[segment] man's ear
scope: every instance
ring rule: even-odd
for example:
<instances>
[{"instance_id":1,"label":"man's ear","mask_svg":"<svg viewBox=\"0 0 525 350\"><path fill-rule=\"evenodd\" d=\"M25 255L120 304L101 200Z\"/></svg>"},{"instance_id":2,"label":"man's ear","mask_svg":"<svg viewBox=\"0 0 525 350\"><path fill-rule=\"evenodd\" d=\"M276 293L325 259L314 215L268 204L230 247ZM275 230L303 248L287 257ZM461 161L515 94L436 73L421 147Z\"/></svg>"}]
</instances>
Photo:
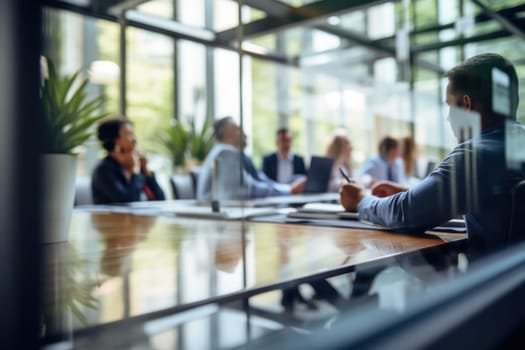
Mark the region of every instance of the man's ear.
<instances>
[{"instance_id":1,"label":"man's ear","mask_svg":"<svg viewBox=\"0 0 525 350\"><path fill-rule=\"evenodd\" d=\"M472 111L472 101L469 95L463 95L462 101L463 107L464 108L470 111L471 109Z\"/></svg>"}]
</instances>

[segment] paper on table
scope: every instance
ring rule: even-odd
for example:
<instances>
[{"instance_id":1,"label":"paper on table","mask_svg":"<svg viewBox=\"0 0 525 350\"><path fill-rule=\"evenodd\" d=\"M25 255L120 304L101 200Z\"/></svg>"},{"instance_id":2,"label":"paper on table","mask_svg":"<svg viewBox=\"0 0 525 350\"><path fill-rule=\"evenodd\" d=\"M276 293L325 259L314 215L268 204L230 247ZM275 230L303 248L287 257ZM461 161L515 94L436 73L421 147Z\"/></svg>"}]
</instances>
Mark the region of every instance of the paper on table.
<instances>
[{"instance_id":1,"label":"paper on table","mask_svg":"<svg viewBox=\"0 0 525 350\"><path fill-rule=\"evenodd\" d=\"M161 214L174 215L180 217L208 218L211 219L245 219L258 216L271 215L278 213L278 211L272 208L234 208L230 207L226 208L221 208L220 212L212 212L211 207L195 206L190 206L186 207L176 207L161 209Z\"/></svg>"},{"instance_id":2,"label":"paper on table","mask_svg":"<svg viewBox=\"0 0 525 350\"><path fill-rule=\"evenodd\" d=\"M431 229L429 231L447 232L454 233L467 233L466 225L464 220L462 219L452 219L452 220Z\"/></svg>"},{"instance_id":3,"label":"paper on table","mask_svg":"<svg viewBox=\"0 0 525 350\"><path fill-rule=\"evenodd\" d=\"M294 218L311 219L326 219L330 220L345 219L351 219L355 220L359 219L358 213L346 212L343 206L339 204L323 203L316 202L306 204L295 212L289 213L288 217Z\"/></svg>"},{"instance_id":4,"label":"paper on table","mask_svg":"<svg viewBox=\"0 0 525 350\"><path fill-rule=\"evenodd\" d=\"M302 208L298 209L298 211L305 212L317 212L336 213L343 212L345 211L344 207L340 204L324 203L319 202L315 202L313 203L309 203L305 204Z\"/></svg>"}]
</instances>

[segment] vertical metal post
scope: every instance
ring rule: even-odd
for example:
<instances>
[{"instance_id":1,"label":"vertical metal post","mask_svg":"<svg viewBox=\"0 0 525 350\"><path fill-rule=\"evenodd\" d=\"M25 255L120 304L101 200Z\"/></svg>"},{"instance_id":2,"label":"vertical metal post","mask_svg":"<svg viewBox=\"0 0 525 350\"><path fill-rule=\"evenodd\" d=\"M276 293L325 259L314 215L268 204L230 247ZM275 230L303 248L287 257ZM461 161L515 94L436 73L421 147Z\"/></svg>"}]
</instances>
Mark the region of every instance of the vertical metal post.
<instances>
[{"instance_id":1,"label":"vertical metal post","mask_svg":"<svg viewBox=\"0 0 525 350\"><path fill-rule=\"evenodd\" d=\"M215 118L215 86L214 53L215 49L209 46L205 46L205 75L206 73L205 89L206 107L205 114L206 112L205 118L211 121ZM205 5L205 27L208 29L213 30L214 20L213 22L214 4L214 0L206 0Z\"/></svg>"},{"instance_id":2,"label":"vertical metal post","mask_svg":"<svg viewBox=\"0 0 525 350\"><path fill-rule=\"evenodd\" d=\"M416 54L410 51L409 60L405 69L405 74L408 75L409 84L410 112L410 133L411 137L415 140L415 135L416 111L415 84L415 66L414 62L417 60ZM409 21L409 17L413 18L412 19L412 23L414 30L416 27L416 10L415 12L416 1L413 2L411 7L410 5L411 1L407 1L405 6L409 6L405 10L404 14L405 16L405 21ZM410 35L408 34L409 45L413 44L412 43ZM405 23L406 28L409 33L410 31L410 26Z\"/></svg>"},{"instance_id":3,"label":"vertical metal post","mask_svg":"<svg viewBox=\"0 0 525 350\"><path fill-rule=\"evenodd\" d=\"M290 105L289 100L290 100L289 93L289 80L288 67L276 64L275 68L277 73L275 77L276 95L276 101L278 117L277 127L287 127L289 124ZM276 42L277 52L285 57L286 53L286 40L287 42L286 33L280 33L276 34Z\"/></svg>"},{"instance_id":4,"label":"vertical metal post","mask_svg":"<svg viewBox=\"0 0 525 350\"><path fill-rule=\"evenodd\" d=\"M173 38L173 63L172 67L173 71L173 96L172 94L173 102L173 117L175 120L179 120L180 111L179 94L179 59L178 40ZM173 0L173 10L172 15L174 20L177 21L178 19L178 0Z\"/></svg>"},{"instance_id":5,"label":"vertical metal post","mask_svg":"<svg viewBox=\"0 0 525 350\"><path fill-rule=\"evenodd\" d=\"M315 87L315 75L311 74L306 70L300 66L301 72L302 91L301 104L301 113L304 121L303 125L305 130L305 135L303 138L303 150L305 150L304 156L309 159L310 155L315 154L316 139L315 134L315 129L316 117L315 113L317 105L317 99ZM312 50L313 42L312 32L304 31L302 35L302 46L304 50L309 52Z\"/></svg>"},{"instance_id":6,"label":"vertical metal post","mask_svg":"<svg viewBox=\"0 0 525 350\"><path fill-rule=\"evenodd\" d=\"M239 125L241 130L240 136L241 140L240 140L239 144L243 144L244 124L244 105L243 101L244 97L243 87L244 89L243 78L243 52L242 48L243 40L242 13L243 0L238 0L238 24L236 30L237 53L238 55L239 77L239 113L240 121ZM239 171L240 171L241 186L244 186L244 179L243 175L244 171L244 165L243 152L241 149L241 158L239 163L240 165Z\"/></svg>"},{"instance_id":7,"label":"vertical metal post","mask_svg":"<svg viewBox=\"0 0 525 350\"><path fill-rule=\"evenodd\" d=\"M238 13L237 11L238 23L236 33L237 49L238 53L239 75L239 105L241 137L240 143L242 144L244 132L244 93L243 89L244 87L243 80L244 76L243 71L243 50L242 46L243 40L243 35L242 12L243 0L238 0ZM242 259L243 267L242 271L243 287L246 288L247 284L247 257L246 250L247 238L246 240L247 230L244 218L241 222ZM249 300L244 298L243 305L246 315L246 338L248 343L250 337L250 319ZM240 172L241 186L244 187L244 155L241 149L240 160Z\"/></svg>"},{"instance_id":8,"label":"vertical metal post","mask_svg":"<svg viewBox=\"0 0 525 350\"><path fill-rule=\"evenodd\" d=\"M459 47L460 55L459 59L462 63L465 59L465 45L462 43ZM460 18L464 16L464 0L459 0L458 4L459 8L459 14ZM465 38L464 37L463 33L461 33L460 38L461 39Z\"/></svg>"},{"instance_id":9,"label":"vertical metal post","mask_svg":"<svg viewBox=\"0 0 525 350\"><path fill-rule=\"evenodd\" d=\"M127 78L127 73L126 60L127 56L126 29L126 12L124 11L121 15L119 19L120 28L119 49L120 47L119 56L120 73L119 100L119 110L121 115L126 116L126 104Z\"/></svg>"}]
</instances>

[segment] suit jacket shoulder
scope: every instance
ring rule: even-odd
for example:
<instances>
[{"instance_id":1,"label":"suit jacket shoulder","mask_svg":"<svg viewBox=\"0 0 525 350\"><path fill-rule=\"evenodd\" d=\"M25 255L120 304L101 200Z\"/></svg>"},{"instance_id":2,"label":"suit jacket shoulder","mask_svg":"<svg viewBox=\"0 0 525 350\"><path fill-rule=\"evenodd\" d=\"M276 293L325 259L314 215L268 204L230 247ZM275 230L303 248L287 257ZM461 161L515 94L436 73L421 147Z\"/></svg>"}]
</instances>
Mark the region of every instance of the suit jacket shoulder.
<instances>
[{"instance_id":1,"label":"suit jacket shoulder","mask_svg":"<svg viewBox=\"0 0 525 350\"><path fill-rule=\"evenodd\" d=\"M274 152L263 157L262 171L267 177L275 181L276 181L277 175L277 154L278 153Z\"/></svg>"},{"instance_id":2,"label":"suit jacket shoulder","mask_svg":"<svg viewBox=\"0 0 525 350\"><path fill-rule=\"evenodd\" d=\"M306 169L304 161L304 158L301 156L294 154L294 158L293 162L294 166L294 175L306 175Z\"/></svg>"}]
</instances>

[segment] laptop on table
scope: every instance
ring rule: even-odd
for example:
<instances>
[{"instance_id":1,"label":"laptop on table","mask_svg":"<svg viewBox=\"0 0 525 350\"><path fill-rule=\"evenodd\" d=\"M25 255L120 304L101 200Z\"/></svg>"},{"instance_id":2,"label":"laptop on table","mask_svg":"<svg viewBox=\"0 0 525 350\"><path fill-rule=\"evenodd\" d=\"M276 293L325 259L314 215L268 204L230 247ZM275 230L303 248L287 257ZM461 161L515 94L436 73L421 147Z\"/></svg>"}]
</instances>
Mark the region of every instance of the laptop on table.
<instances>
[{"instance_id":1,"label":"laptop on table","mask_svg":"<svg viewBox=\"0 0 525 350\"><path fill-rule=\"evenodd\" d=\"M313 194L326 193L328 189L330 181L334 160L333 158L317 156L312 156L311 159L309 169L307 173L307 178L304 190L304 193Z\"/></svg>"}]
</instances>

